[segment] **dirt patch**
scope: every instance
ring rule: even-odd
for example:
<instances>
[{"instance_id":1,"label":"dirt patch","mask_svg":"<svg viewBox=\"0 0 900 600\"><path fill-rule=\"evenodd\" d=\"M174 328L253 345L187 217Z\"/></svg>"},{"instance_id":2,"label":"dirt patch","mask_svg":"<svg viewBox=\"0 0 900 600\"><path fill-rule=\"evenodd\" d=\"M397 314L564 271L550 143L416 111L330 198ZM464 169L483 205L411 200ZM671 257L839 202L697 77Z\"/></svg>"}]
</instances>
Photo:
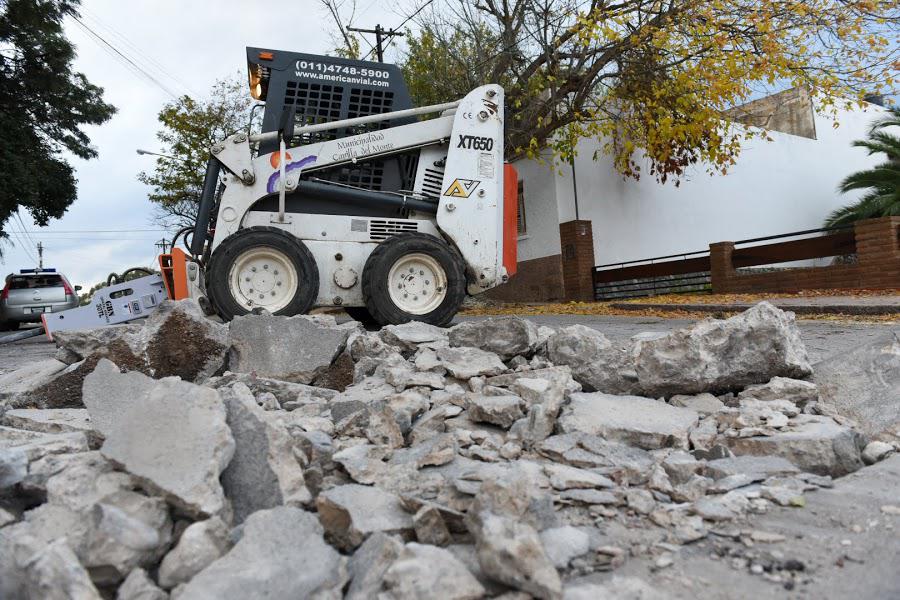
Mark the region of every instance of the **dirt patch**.
<instances>
[{"instance_id":1,"label":"dirt patch","mask_svg":"<svg viewBox=\"0 0 900 600\"><path fill-rule=\"evenodd\" d=\"M318 387L322 387L343 392L349 385L353 383L354 363L347 352L342 352L325 371L316 377L311 384Z\"/></svg>"},{"instance_id":2,"label":"dirt patch","mask_svg":"<svg viewBox=\"0 0 900 600\"><path fill-rule=\"evenodd\" d=\"M84 379L94 370L100 359L107 358L112 361L121 369L125 371L138 371L149 375L149 370L142 360L134 355L129 347L123 342L116 340L106 347L91 354L73 369L57 377L50 382L34 390L23 397L22 401L14 403L17 408L38 408L42 409L59 408L83 408L82 391Z\"/></svg>"},{"instance_id":3,"label":"dirt patch","mask_svg":"<svg viewBox=\"0 0 900 600\"><path fill-rule=\"evenodd\" d=\"M148 349L147 358L154 377L179 376L184 380L193 382L211 358L224 356L226 348L221 344L210 338L197 326L197 322L177 312L173 312L158 330Z\"/></svg>"}]
</instances>

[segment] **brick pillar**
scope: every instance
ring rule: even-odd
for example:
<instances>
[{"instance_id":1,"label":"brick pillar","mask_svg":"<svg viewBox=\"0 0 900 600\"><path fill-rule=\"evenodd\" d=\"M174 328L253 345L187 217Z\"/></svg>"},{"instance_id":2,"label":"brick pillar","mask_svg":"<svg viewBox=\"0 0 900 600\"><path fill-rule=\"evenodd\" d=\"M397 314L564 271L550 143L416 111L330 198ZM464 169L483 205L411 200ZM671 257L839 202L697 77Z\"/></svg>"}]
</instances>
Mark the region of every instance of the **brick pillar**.
<instances>
[{"instance_id":1,"label":"brick pillar","mask_svg":"<svg viewBox=\"0 0 900 600\"><path fill-rule=\"evenodd\" d=\"M864 288L894 288L900 286L900 217L883 217L881 218L864 220L856 223L854 229L857 255L860 268L860 285Z\"/></svg>"},{"instance_id":2,"label":"brick pillar","mask_svg":"<svg viewBox=\"0 0 900 600\"><path fill-rule=\"evenodd\" d=\"M591 220L574 220L560 224L561 251L565 300L590 301L594 300L593 274L594 260L594 251Z\"/></svg>"},{"instance_id":3,"label":"brick pillar","mask_svg":"<svg viewBox=\"0 0 900 600\"><path fill-rule=\"evenodd\" d=\"M736 275L732 262L732 256L735 246L734 242L728 241L724 242L713 243L709 244L710 252L711 280L712 289L714 293L728 293L731 289L730 285L732 280Z\"/></svg>"}]
</instances>

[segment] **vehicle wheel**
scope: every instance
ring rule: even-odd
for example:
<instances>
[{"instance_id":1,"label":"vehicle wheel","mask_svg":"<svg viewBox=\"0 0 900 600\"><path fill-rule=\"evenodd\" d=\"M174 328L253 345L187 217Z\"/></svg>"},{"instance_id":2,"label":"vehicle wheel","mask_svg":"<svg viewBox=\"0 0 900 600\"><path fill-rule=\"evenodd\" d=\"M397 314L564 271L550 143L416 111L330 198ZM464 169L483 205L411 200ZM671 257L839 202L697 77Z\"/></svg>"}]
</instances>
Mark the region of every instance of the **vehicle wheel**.
<instances>
[{"instance_id":1,"label":"vehicle wheel","mask_svg":"<svg viewBox=\"0 0 900 600\"><path fill-rule=\"evenodd\" d=\"M19 329L20 323L16 321L0 321L0 331L15 331Z\"/></svg>"},{"instance_id":2,"label":"vehicle wheel","mask_svg":"<svg viewBox=\"0 0 900 600\"><path fill-rule=\"evenodd\" d=\"M405 323L414 320L441 326L449 324L458 310L466 294L466 282L462 257L444 241L431 235L412 233L396 235L379 244L366 261L362 277L362 290L366 306L374 319L381 325Z\"/></svg>"},{"instance_id":3,"label":"vehicle wheel","mask_svg":"<svg viewBox=\"0 0 900 600\"><path fill-rule=\"evenodd\" d=\"M289 316L308 312L318 296L319 286L318 270L314 258L303 242L284 231L270 227L250 227L229 236L212 254L207 271L207 292L212 304L223 319L228 320L256 309L264 309L273 314Z\"/></svg>"}]
</instances>

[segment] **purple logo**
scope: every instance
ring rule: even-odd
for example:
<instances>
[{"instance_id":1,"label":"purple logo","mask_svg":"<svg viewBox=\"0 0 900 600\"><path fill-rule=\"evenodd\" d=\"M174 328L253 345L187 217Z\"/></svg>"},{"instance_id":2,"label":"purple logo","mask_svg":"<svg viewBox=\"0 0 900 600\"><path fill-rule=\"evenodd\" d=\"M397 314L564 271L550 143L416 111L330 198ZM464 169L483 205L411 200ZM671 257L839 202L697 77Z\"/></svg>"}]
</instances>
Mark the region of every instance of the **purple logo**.
<instances>
[{"instance_id":1,"label":"purple logo","mask_svg":"<svg viewBox=\"0 0 900 600\"><path fill-rule=\"evenodd\" d=\"M303 167L315 163L318 157L314 156L307 156L297 161L288 163L285 166L285 173L286 175L296 170L302 170ZM277 183L280 177L280 173L277 169L269 178L267 182L267 193L275 193L277 190ZM272 154L276 156L280 154L277 152ZM286 153L286 157L289 159L290 155Z\"/></svg>"}]
</instances>

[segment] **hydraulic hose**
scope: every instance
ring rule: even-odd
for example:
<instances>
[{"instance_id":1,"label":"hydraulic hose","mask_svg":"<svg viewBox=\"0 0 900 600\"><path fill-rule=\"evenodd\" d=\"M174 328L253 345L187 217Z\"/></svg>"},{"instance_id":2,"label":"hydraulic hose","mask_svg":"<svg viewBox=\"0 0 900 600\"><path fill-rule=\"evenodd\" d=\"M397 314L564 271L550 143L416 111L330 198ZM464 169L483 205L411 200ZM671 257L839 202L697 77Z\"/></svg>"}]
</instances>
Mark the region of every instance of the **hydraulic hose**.
<instances>
[{"instance_id":1,"label":"hydraulic hose","mask_svg":"<svg viewBox=\"0 0 900 600\"><path fill-rule=\"evenodd\" d=\"M0 345L34 337L44 334L44 330L43 327L36 328L25 330L12 334L0 337Z\"/></svg>"}]
</instances>

